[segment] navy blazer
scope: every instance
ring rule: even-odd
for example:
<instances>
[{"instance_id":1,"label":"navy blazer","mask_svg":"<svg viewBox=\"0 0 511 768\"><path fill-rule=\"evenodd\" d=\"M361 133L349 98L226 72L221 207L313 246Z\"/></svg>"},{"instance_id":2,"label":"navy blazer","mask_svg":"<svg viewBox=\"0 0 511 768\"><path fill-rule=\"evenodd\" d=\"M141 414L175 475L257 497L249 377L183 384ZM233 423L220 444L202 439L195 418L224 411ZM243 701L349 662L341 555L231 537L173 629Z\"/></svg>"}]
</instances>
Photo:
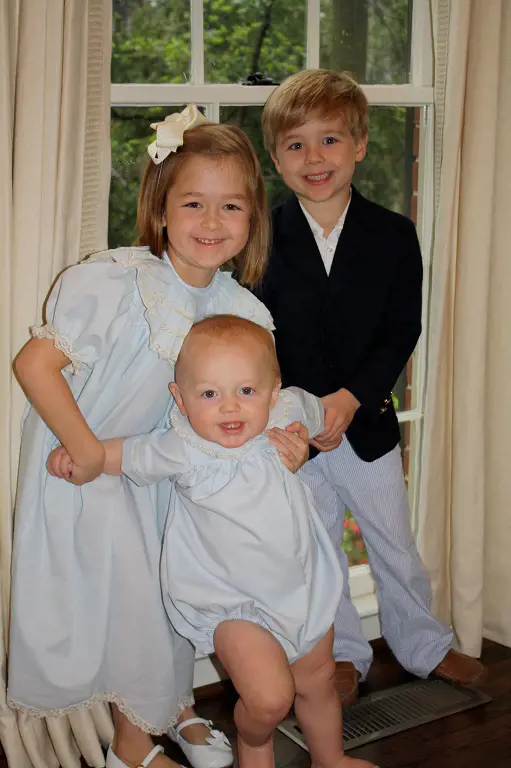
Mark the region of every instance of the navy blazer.
<instances>
[{"instance_id":1,"label":"navy blazer","mask_svg":"<svg viewBox=\"0 0 511 768\"><path fill-rule=\"evenodd\" d=\"M352 198L328 276L310 227L294 195L272 213L273 242L267 271L257 293L273 315L277 350L284 386L296 385L320 397L345 387L362 403L347 432L347 437L359 457L366 461L374 461L396 446L400 438L398 422L390 397L391 390L413 351L421 331L422 259L414 225L408 218L370 202L352 187Z\"/></svg>"}]
</instances>

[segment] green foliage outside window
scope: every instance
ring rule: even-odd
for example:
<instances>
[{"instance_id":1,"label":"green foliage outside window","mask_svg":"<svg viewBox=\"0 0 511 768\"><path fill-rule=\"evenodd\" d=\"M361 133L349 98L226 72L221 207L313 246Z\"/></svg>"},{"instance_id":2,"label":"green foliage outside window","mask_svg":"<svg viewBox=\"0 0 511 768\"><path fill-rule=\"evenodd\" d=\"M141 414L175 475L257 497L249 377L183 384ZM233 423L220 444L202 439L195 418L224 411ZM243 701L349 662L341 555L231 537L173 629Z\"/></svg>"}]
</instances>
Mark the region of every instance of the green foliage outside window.
<instances>
[{"instance_id":1,"label":"green foliage outside window","mask_svg":"<svg viewBox=\"0 0 511 768\"><path fill-rule=\"evenodd\" d=\"M305 64L306 0L204 0L205 73L209 82L228 83L242 82L249 74L258 71L278 82ZM408 34L410 0L322 0L321 65L337 69L348 68L363 82L403 82L408 69ZM114 0L114 24L112 66L112 81L116 83L183 83L189 79L190 59L190 20L188 0ZM402 107L371 107L368 155L357 170L355 182L363 193L387 207L407 213L409 209L412 150L413 110ZM152 137L150 124L181 106L145 108L113 108L112 113L112 184L111 188L109 242L111 247L132 242L135 234L136 202L141 172L146 159L145 150ZM241 125L251 137L261 162L271 204L277 204L287 194L263 146L260 125L261 107L221 107L221 120Z\"/></svg>"},{"instance_id":2,"label":"green foliage outside window","mask_svg":"<svg viewBox=\"0 0 511 768\"><path fill-rule=\"evenodd\" d=\"M306 0L204 0L204 36L205 78L207 82L238 83L254 72L259 72L276 83L306 66ZM321 0L320 66L352 72L361 83L399 83L408 81L411 0ZM113 30L112 83L185 83L190 80L190 0L113 0ZM412 145L414 110L401 107L371 107L368 154L356 171L355 182L361 192L377 202L397 211L408 213L411 193ZM112 173L109 213L109 247L126 245L134 242L138 190L148 144L155 137L149 125L184 106L113 108L111 128L112 148ZM287 193L263 145L260 124L262 106L225 106L220 111L221 122L236 123L250 135L261 163L271 205L281 202ZM366 563L367 557L357 524L348 511L345 522L343 544L351 564Z\"/></svg>"}]
</instances>

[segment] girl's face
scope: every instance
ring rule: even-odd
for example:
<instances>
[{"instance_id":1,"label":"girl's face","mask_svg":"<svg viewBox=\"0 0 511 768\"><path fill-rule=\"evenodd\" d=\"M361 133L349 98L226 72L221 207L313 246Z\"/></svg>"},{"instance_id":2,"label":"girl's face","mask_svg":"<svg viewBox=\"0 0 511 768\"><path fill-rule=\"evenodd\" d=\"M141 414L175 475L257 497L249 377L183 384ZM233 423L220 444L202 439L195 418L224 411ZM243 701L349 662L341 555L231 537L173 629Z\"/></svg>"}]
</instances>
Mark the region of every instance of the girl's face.
<instances>
[{"instance_id":1,"label":"girl's face","mask_svg":"<svg viewBox=\"0 0 511 768\"><path fill-rule=\"evenodd\" d=\"M187 160L167 195L165 207L165 220L168 237L168 255L178 275L189 285L203 287L209 284L218 268L241 252L248 241L251 211L241 167L234 158L210 158L203 156L195 156Z\"/></svg>"}]
</instances>

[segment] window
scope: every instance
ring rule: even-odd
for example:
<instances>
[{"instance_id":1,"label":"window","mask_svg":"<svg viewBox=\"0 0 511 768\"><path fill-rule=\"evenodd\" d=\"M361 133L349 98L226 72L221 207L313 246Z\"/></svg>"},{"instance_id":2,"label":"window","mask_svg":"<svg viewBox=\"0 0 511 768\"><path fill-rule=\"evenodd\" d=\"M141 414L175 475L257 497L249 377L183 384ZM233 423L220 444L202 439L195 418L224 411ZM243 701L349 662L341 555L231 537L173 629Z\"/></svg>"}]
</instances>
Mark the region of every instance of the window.
<instances>
[{"instance_id":1,"label":"window","mask_svg":"<svg viewBox=\"0 0 511 768\"><path fill-rule=\"evenodd\" d=\"M134 241L137 194L141 167L152 132L148 125L190 101L200 105L210 120L236 122L248 132L260 157L271 202L277 203L287 194L264 149L260 125L261 110L275 83L306 66L350 70L363 85L370 104L370 136L367 156L356 172L355 184L373 200L412 217L417 224L425 265L423 325L426 329L429 283L429 256L433 223L433 106L431 39L429 0L220 0L114 0L112 115L112 183L110 201L110 247ZM395 402L401 427L404 466L410 494L413 520L416 512L425 366L425 332L413 357L395 384ZM366 560L356 527L348 516L344 542L353 566ZM367 566L363 565L354 570L367 580Z\"/></svg>"}]
</instances>

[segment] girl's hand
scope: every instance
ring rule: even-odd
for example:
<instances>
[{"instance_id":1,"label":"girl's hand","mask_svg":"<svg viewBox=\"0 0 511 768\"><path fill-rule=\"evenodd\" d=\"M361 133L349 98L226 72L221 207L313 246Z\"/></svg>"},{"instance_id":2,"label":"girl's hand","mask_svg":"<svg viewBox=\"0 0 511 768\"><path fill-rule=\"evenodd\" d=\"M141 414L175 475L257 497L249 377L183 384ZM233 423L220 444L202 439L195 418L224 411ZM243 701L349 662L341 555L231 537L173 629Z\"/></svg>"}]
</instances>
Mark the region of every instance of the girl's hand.
<instances>
[{"instance_id":1,"label":"girl's hand","mask_svg":"<svg viewBox=\"0 0 511 768\"><path fill-rule=\"evenodd\" d=\"M275 427L265 431L271 442L277 449L283 463L291 472L296 473L299 468L308 460L309 455L308 432L307 428L301 423L297 421L288 425L285 430Z\"/></svg>"},{"instance_id":2,"label":"girl's hand","mask_svg":"<svg viewBox=\"0 0 511 768\"><path fill-rule=\"evenodd\" d=\"M49 456L47 462L47 471L53 476L63 479L75 485L80 486L93 480L103 473L105 464L105 450L102 444L98 442L96 449L93 454L84 461L73 461L70 455L64 447L60 447L52 451Z\"/></svg>"}]
</instances>

